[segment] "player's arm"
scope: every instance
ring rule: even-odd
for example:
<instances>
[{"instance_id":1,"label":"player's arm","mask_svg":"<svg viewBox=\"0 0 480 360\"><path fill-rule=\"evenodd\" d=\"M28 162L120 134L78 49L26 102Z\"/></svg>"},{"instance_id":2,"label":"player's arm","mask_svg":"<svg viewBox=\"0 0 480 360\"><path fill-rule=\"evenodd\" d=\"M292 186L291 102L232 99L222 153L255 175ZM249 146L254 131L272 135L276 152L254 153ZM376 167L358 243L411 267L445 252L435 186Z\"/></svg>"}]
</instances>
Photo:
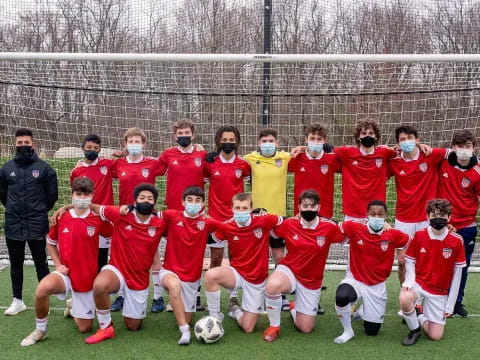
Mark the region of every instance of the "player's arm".
<instances>
[{"instance_id":1,"label":"player's arm","mask_svg":"<svg viewBox=\"0 0 480 360\"><path fill-rule=\"evenodd\" d=\"M73 205L71 204L67 204L69 205L64 205L55 211L51 217L51 222L53 226L57 225L57 224L60 219L65 213L71 209L73 209Z\"/></svg>"},{"instance_id":2,"label":"player's arm","mask_svg":"<svg viewBox=\"0 0 480 360\"><path fill-rule=\"evenodd\" d=\"M58 242L58 228L55 224L50 230L46 237L46 241L47 245L46 246L48 254L51 258L57 272L59 272L65 275L68 275L69 269L61 263L59 254L57 246Z\"/></svg>"},{"instance_id":3,"label":"player's arm","mask_svg":"<svg viewBox=\"0 0 480 360\"><path fill-rule=\"evenodd\" d=\"M456 264L454 268L454 273L450 287L446 305L445 312L448 315L453 313L455 304L457 299L460 286L461 278L462 274L462 270L465 265L466 264L460 265Z\"/></svg>"}]
</instances>

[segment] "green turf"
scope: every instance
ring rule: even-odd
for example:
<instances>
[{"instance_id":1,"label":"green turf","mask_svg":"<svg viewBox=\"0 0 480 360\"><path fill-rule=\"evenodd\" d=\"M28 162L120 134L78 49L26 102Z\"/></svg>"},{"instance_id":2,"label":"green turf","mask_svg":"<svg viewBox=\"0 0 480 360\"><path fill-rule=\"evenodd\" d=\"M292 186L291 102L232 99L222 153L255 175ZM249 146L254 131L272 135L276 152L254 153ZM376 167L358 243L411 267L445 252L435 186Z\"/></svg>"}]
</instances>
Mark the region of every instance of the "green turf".
<instances>
[{"instance_id":1,"label":"green turf","mask_svg":"<svg viewBox=\"0 0 480 360\"><path fill-rule=\"evenodd\" d=\"M480 306L477 295L480 291L480 274L471 274L467 288L466 306L470 313L478 315L464 319L458 318L449 319L443 341L437 342L428 341L424 335L416 346L405 348L399 342L408 332L405 326L395 314L398 309L398 283L395 272L388 283L389 301L384 325L378 337L367 337L363 332L361 322L354 322L356 337L345 345L333 345L333 339L341 333L341 326L334 314L334 290L345 273L337 271L326 273L325 284L329 288L322 294L322 304L326 311L326 315L318 316L315 332L307 335L296 332L287 313L283 313L281 337L274 343L265 343L260 337L263 330L267 325L267 316L262 316L255 332L251 334L242 333L231 318L224 320L226 335L218 344L202 345L193 340L191 346L181 347L175 344L179 335L173 313L148 314L142 329L137 332L130 332L124 329L119 313L114 315L118 338L96 345L84 345L83 340L86 336L77 332L71 319L64 319L61 311L54 309L49 317L49 338L31 348L21 348L19 344L23 337L34 329L34 312L30 310L14 317L0 316L0 339L1 359L108 359L214 359L218 360L237 359L396 359L404 358L417 359L448 359L457 358L474 359L480 352L480 347L476 335L480 326ZM0 272L0 306L6 306L10 302L10 283L7 268ZM24 296L27 305L31 306L36 282L33 267L26 267L25 292ZM52 298L52 307L62 307L64 303ZM224 312L227 298L224 293L223 306ZM202 315L198 314L194 317L197 319Z\"/></svg>"}]
</instances>

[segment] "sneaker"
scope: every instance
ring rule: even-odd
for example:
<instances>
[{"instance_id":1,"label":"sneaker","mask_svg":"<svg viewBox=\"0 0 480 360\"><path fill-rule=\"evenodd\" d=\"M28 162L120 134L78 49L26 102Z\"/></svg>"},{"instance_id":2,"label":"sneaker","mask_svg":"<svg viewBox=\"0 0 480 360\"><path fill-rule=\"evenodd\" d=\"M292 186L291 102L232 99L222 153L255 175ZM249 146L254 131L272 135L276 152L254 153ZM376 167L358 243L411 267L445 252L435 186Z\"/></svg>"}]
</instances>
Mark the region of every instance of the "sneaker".
<instances>
[{"instance_id":1,"label":"sneaker","mask_svg":"<svg viewBox=\"0 0 480 360\"><path fill-rule=\"evenodd\" d=\"M115 300L113 304L111 306L111 311L113 312L117 312L122 310L123 308L124 301L124 297L122 296L118 296Z\"/></svg>"},{"instance_id":2,"label":"sneaker","mask_svg":"<svg viewBox=\"0 0 480 360\"><path fill-rule=\"evenodd\" d=\"M38 329L35 329L34 331L30 333L27 337L22 340L21 345L23 347L34 345L37 342L43 340L47 337L47 333L46 331L42 331Z\"/></svg>"},{"instance_id":3,"label":"sneaker","mask_svg":"<svg viewBox=\"0 0 480 360\"><path fill-rule=\"evenodd\" d=\"M13 300L10 306L4 311L4 315L10 316L17 315L17 314L26 310L27 310L27 307L21 299L13 298Z\"/></svg>"},{"instance_id":4,"label":"sneaker","mask_svg":"<svg viewBox=\"0 0 480 360\"><path fill-rule=\"evenodd\" d=\"M424 309L422 305L415 305L415 309L416 313L417 316L424 313Z\"/></svg>"},{"instance_id":5,"label":"sneaker","mask_svg":"<svg viewBox=\"0 0 480 360\"><path fill-rule=\"evenodd\" d=\"M282 296L282 305L281 310L284 311L289 311L290 309L290 303L287 298L283 295Z\"/></svg>"},{"instance_id":6,"label":"sneaker","mask_svg":"<svg viewBox=\"0 0 480 360\"><path fill-rule=\"evenodd\" d=\"M158 313L164 311L165 308L164 303L163 297L161 297L157 299L153 299L151 310L152 313Z\"/></svg>"},{"instance_id":7,"label":"sneaker","mask_svg":"<svg viewBox=\"0 0 480 360\"><path fill-rule=\"evenodd\" d=\"M72 301L74 301L70 298L71 299L67 299L66 304L66 306L64 310L64 317L67 318L72 317L71 313L72 305Z\"/></svg>"},{"instance_id":8,"label":"sneaker","mask_svg":"<svg viewBox=\"0 0 480 360\"><path fill-rule=\"evenodd\" d=\"M461 317L468 317L468 313L463 304L461 303L456 303L454 308L453 315L457 315Z\"/></svg>"},{"instance_id":9,"label":"sneaker","mask_svg":"<svg viewBox=\"0 0 480 360\"><path fill-rule=\"evenodd\" d=\"M239 306L240 306L240 304L237 297L231 297L229 303L229 307L231 308L236 305Z\"/></svg>"},{"instance_id":10,"label":"sneaker","mask_svg":"<svg viewBox=\"0 0 480 360\"><path fill-rule=\"evenodd\" d=\"M289 304L289 311L293 310L295 307L295 301L291 301Z\"/></svg>"},{"instance_id":11,"label":"sneaker","mask_svg":"<svg viewBox=\"0 0 480 360\"><path fill-rule=\"evenodd\" d=\"M168 303L165 310L168 312L173 312L173 309L170 303Z\"/></svg>"},{"instance_id":12,"label":"sneaker","mask_svg":"<svg viewBox=\"0 0 480 360\"><path fill-rule=\"evenodd\" d=\"M205 307L204 306L201 302L201 300L200 296L197 296L196 307L196 312L201 312L205 311Z\"/></svg>"},{"instance_id":13,"label":"sneaker","mask_svg":"<svg viewBox=\"0 0 480 360\"><path fill-rule=\"evenodd\" d=\"M273 326L269 326L264 332L263 335L263 339L268 342L272 342L276 340L279 337L280 333L280 327Z\"/></svg>"},{"instance_id":14,"label":"sneaker","mask_svg":"<svg viewBox=\"0 0 480 360\"><path fill-rule=\"evenodd\" d=\"M325 313L325 312L321 305L320 304L319 302L317 310L317 315L324 315Z\"/></svg>"},{"instance_id":15,"label":"sneaker","mask_svg":"<svg viewBox=\"0 0 480 360\"><path fill-rule=\"evenodd\" d=\"M421 336L421 332L419 327L418 329L414 330L411 330L407 336L407 337L404 338L401 343L405 346L410 346L415 344Z\"/></svg>"},{"instance_id":16,"label":"sneaker","mask_svg":"<svg viewBox=\"0 0 480 360\"><path fill-rule=\"evenodd\" d=\"M114 339L115 337L115 332L114 328L112 324L110 324L107 328L103 329L98 329L96 333L95 334L90 336L85 339L85 343L90 344L95 344L103 341L109 339Z\"/></svg>"},{"instance_id":17,"label":"sneaker","mask_svg":"<svg viewBox=\"0 0 480 360\"><path fill-rule=\"evenodd\" d=\"M235 304L231 306L228 313L226 314L231 318L232 318L236 320L235 316L234 316L237 311L241 311L241 307L238 305Z\"/></svg>"}]
</instances>

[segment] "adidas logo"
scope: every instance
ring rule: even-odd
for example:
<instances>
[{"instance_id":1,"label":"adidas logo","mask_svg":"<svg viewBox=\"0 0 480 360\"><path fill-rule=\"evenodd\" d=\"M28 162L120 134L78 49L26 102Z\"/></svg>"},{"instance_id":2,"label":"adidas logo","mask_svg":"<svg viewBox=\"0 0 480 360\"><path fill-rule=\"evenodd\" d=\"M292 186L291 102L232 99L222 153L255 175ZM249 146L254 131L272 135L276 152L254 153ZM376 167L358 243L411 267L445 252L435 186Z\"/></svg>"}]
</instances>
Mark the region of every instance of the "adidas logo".
<instances>
[{"instance_id":1,"label":"adidas logo","mask_svg":"<svg viewBox=\"0 0 480 360\"><path fill-rule=\"evenodd\" d=\"M131 231L132 230L132 226L131 225L127 225L126 227L125 225L125 230L127 230Z\"/></svg>"},{"instance_id":2,"label":"adidas logo","mask_svg":"<svg viewBox=\"0 0 480 360\"><path fill-rule=\"evenodd\" d=\"M11 177L15 177L16 175L14 171L13 171L9 174Z\"/></svg>"},{"instance_id":3,"label":"adidas logo","mask_svg":"<svg viewBox=\"0 0 480 360\"><path fill-rule=\"evenodd\" d=\"M448 178L448 173L443 173L443 177Z\"/></svg>"},{"instance_id":4,"label":"adidas logo","mask_svg":"<svg viewBox=\"0 0 480 360\"><path fill-rule=\"evenodd\" d=\"M358 165L358 160L357 162L356 160L351 163L354 165Z\"/></svg>"},{"instance_id":5,"label":"adidas logo","mask_svg":"<svg viewBox=\"0 0 480 360\"><path fill-rule=\"evenodd\" d=\"M214 175L219 176L220 175L219 171L216 171L214 174Z\"/></svg>"},{"instance_id":6,"label":"adidas logo","mask_svg":"<svg viewBox=\"0 0 480 360\"><path fill-rule=\"evenodd\" d=\"M234 240L239 240L239 237L238 236L234 236L233 239Z\"/></svg>"},{"instance_id":7,"label":"adidas logo","mask_svg":"<svg viewBox=\"0 0 480 360\"><path fill-rule=\"evenodd\" d=\"M126 174L127 173L123 172L122 171L121 176L126 176Z\"/></svg>"},{"instance_id":8,"label":"adidas logo","mask_svg":"<svg viewBox=\"0 0 480 360\"><path fill-rule=\"evenodd\" d=\"M94 313L90 310L86 313L91 315Z\"/></svg>"},{"instance_id":9,"label":"adidas logo","mask_svg":"<svg viewBox=\"0 0 480 360\"><path fill-rule=\"evenodd\" d=\"M399 174L402 175L406 174L405 173L402 169Z\"/></svg>"},{"instance_id":10,"label":"adidas logo","mask_svg":"<svg viewBox=\"0 0 480 360\"><path fill-rule=\"evenodd\" d=\"M298 240L298 236L296 233L293 237L293 240Z\"/></svg>"},{"instance_id":11,"label":"adidas logo","mask_svg":"<svg viewBox=\"0 0 480 360\"><path fill-rule=\"evenodd\" d=\"M178 165L178 161L176 160L175 160L171 163L174 165Z\"/></svg>"},{"instance_id":12,"label":"adidas logo","mask_svg":"<svg viewBox=\"0 0 480 360\"><path fill-rule=\"evenodd\" d=\"M183 228L183 224L180 220L179 223L178 221L176 225L178 226L182 226Z\"/></svg>"},{"instance_id":13,"label":"adidas logo","mask_svg":"<svg viewBox=\"0 0 480 360\"><path fill-rule=\"evenodd\" d=\"M262 311L262 307L260 305L257 309L257 311Z\"/></svg>"},{"instance_id":14,"label":"adidas logo","mask_svg":"<svg viewBox=\"0 0 480 360\"><path fill-rule=\"evenodd\" d=\"M61 232L65 233L69 233L69 229L67 228L66 228Z\"/></svg>"},{"instance_id":15,"label":"adidas logo","mask_svg":"<svg viewBox=\"0 0 480 360\"><path fill-rule=\"evenodd\" d=\"M425 248L422 248L420 251L420 253L426 253L427 252Z\"/></svg>"},{"instance_id":16,"label":"adidas logo","mask_svg":"<svg viewBox=\"0 0 480 360\"><path fill-rule=\"evenodd\" d=\"M305 172L306 171L304 167L303 166L300 170L300 172Z\"/></svg>"},{"instance_id":17,"label":"adidas logo","mask_svg":"<svg viewBox=\"0 0 480 360\"><path fill-rule=\"evenodd\" d=\"M261 163L258 159L256 162L257 165L261 164Z\"/></svg>"},{"instance_id":18,"label":"adidas logo","mask_svg":"<svg viewBox=\"0 0 480 360\"><path fill-rule=\"evenodd\" d=\"M474 240L470 241L468 245L473 245L476 243L473 241Z\"/></svg>"},{"instance_id":19,"label":"adidas logo","mask_svg":"<svg viewBox=\"0 0 480 360\"><path fill-rule=\"evenodd\" d=\"M363 240L360 240L356 242L358 243L356 244L360 245L364 245Z\"/></svg>"}]
</instances>

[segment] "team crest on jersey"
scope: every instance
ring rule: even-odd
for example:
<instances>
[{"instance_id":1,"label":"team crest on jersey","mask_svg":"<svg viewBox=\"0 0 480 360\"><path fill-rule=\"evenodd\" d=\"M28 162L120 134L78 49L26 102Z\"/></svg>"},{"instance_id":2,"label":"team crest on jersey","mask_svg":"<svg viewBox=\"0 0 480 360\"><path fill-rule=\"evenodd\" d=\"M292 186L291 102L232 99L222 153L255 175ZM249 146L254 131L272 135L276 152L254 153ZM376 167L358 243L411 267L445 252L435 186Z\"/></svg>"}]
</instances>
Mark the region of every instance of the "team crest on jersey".
<instances>
[{"instance_id":1,"label":"team crest on jersey","mask_svg":"<svg viewBox=\"0 0 480 360\"><path fill-rule=\"evenodd\" d=\"M148 230L148 234L150 237L154 237L156 232L156 228L154 227L149 227Z\"/></svg>"},{"instance_id":2,"label":"team crest on jersey","mask_svg":"<svg viewBox=\"0 0 480 360\"><path fill-rule=\"evenodd\" d=\"M280 168L282 165L282 160L280 159L276 159L274 162L277 167Z\"/></svg>"},{"instance_id":3,"label":"team crest on jersey","mask_svg":"<svg viewBox=\"0 0 480 360\"><path fill-rule=\"evenodd\" d=\"M198 221L197 223L197 227L201 232L205 227L205 221Z\"/></svg>"},{"instance_id":4,"label":"team crest on jersey","mask_svg":"<svg viewBox=\"0 0 480 360\"><path fill-rule=\"evenodd\" d=\"M202 163L202 162L201 158L196 158L195 157L194 162L197 167L200 167Z\"/></svg>"},{"instance_id":5,"label":"team crest on jersey","mask_svg":"<svg viewBox=\"0 0 480 360\"><path fill-rule=\"evenodd\" d=\"M32 170L32 175L34 178L38 178L40 174L39 171L40 170Z\"/></svg>"},{"instance_id":6,"label":"team crest on jersey","mask_svg":"<svg viewBox=\"0 0 480 360\"><path fill-rule=\"evenodd\" d=\"M461 186L465 188L468 187L470 184L470 180L467 178L463 178L461 184L463 185Z\"/></svg>"},{"instance_id":7,"label":"team crest on jersey","mask_svg":"<svg viewBox=\"0 0 480 360\"><path fill-rule=\"evenodd\" d=\"M149 169L142 169L141 172L143 177L147 178L149 175Z\"/></svg>"},{"instance_id":8,"label":"team crest on jersey","mask_svg":"<svg viewBox=\"0 0 480 360\"><path fill-rule=\"evenodd\" d=\"M381 158L377 158L376 160L375 158L375 162L378 169L379 168L382 166L383 160Z\"/></svg>"},{"instance_id":9,"label":"team crest on jersey","mask_svg":"<svg viewBox=\"0 0 480 360\"><path fill-rule=\"evenodd\" d=\"M260 240L261 236L262 238L263 232L261 228L258 228L253 230L255 237L259 238Z\"/></svg>"},{"instance_id":10,"label":"team crest on jersey","mask_svg":"<svg viewBox=\"0 0 480 360\"><path fill-rule=\"evenodd\" d=\"M443 257L446 259L450 258L452 254L452 249L450 248L443 248Z\"/></svg>"},{"instance_id":11,"label":"team crest on jersey","mask_svg":"<svg viewBox=\"0 0 480 360\"><path fill-rule=\"evenodd\" d=\"M317 244L319 247L323 247L323 246L325 243L325 237L323 236L317 236L316 241L317 239Z\"/></svg>"},{"instance_id":12,"label":"team crest on jersey","mask_svg":"<svg viewBox=\"0 0 480 360\"><path fill-rule=\"evenodd\" d=\"M88 226L87 229L87 234L91 237L95 234L95 230L96 230L94 226Z\"/></svg>"},{"instance_id":13,"label":"team crest on jersey","mask_svg":"<svg viewBox=\"0 0 480 360\"><path fill-rule=\"evenodd\" d=\"M242 170L240 169L235 169L235 174L236 178L240 178L242 174Z\"/></svg>"},{"instance_id":14,"label":"team crest on jersey","mask_svg":"<svg viewBox=\"0 0 480 360\"><path fill-rule=\"evenodd\" d=\"M420 165L419 163L419 169L423 172L425 173L427 171L428 167L429 166L425 163L421 163Z\"/></svg>"},{"instance_id":15,"label":"team crest on jersey","mask_svg":"<svg viewBox=\"0 0 480 360\"><path fill-rule=\"evenodd\" d=\"M380 246L382 250L383 251L387 251L389 244L389 242L387 241L381 241Z\"/></svg>"},{"instance_id":16,"label":"team crest on jersey","mask_svg":"<svg viewBox=\"0 0 480 360\"><path fill-rule=\"evenodd\" d=\"M328 172L329 166L325 164L326 165L321 165L320 170L321 168L321 173L323 174L327 174Z\"/></svg>"},{"instance_id":17,"label":"team crest on jersey","mask_svg":"<svg viewBox=\"0 0 480 360\"><path fill-rule=\"evenodd\" d=\"M106 166L102 166L101 168L100 166L100 173L103 175L107 175L108 170Z\"/></svg>"}]
</instances>

